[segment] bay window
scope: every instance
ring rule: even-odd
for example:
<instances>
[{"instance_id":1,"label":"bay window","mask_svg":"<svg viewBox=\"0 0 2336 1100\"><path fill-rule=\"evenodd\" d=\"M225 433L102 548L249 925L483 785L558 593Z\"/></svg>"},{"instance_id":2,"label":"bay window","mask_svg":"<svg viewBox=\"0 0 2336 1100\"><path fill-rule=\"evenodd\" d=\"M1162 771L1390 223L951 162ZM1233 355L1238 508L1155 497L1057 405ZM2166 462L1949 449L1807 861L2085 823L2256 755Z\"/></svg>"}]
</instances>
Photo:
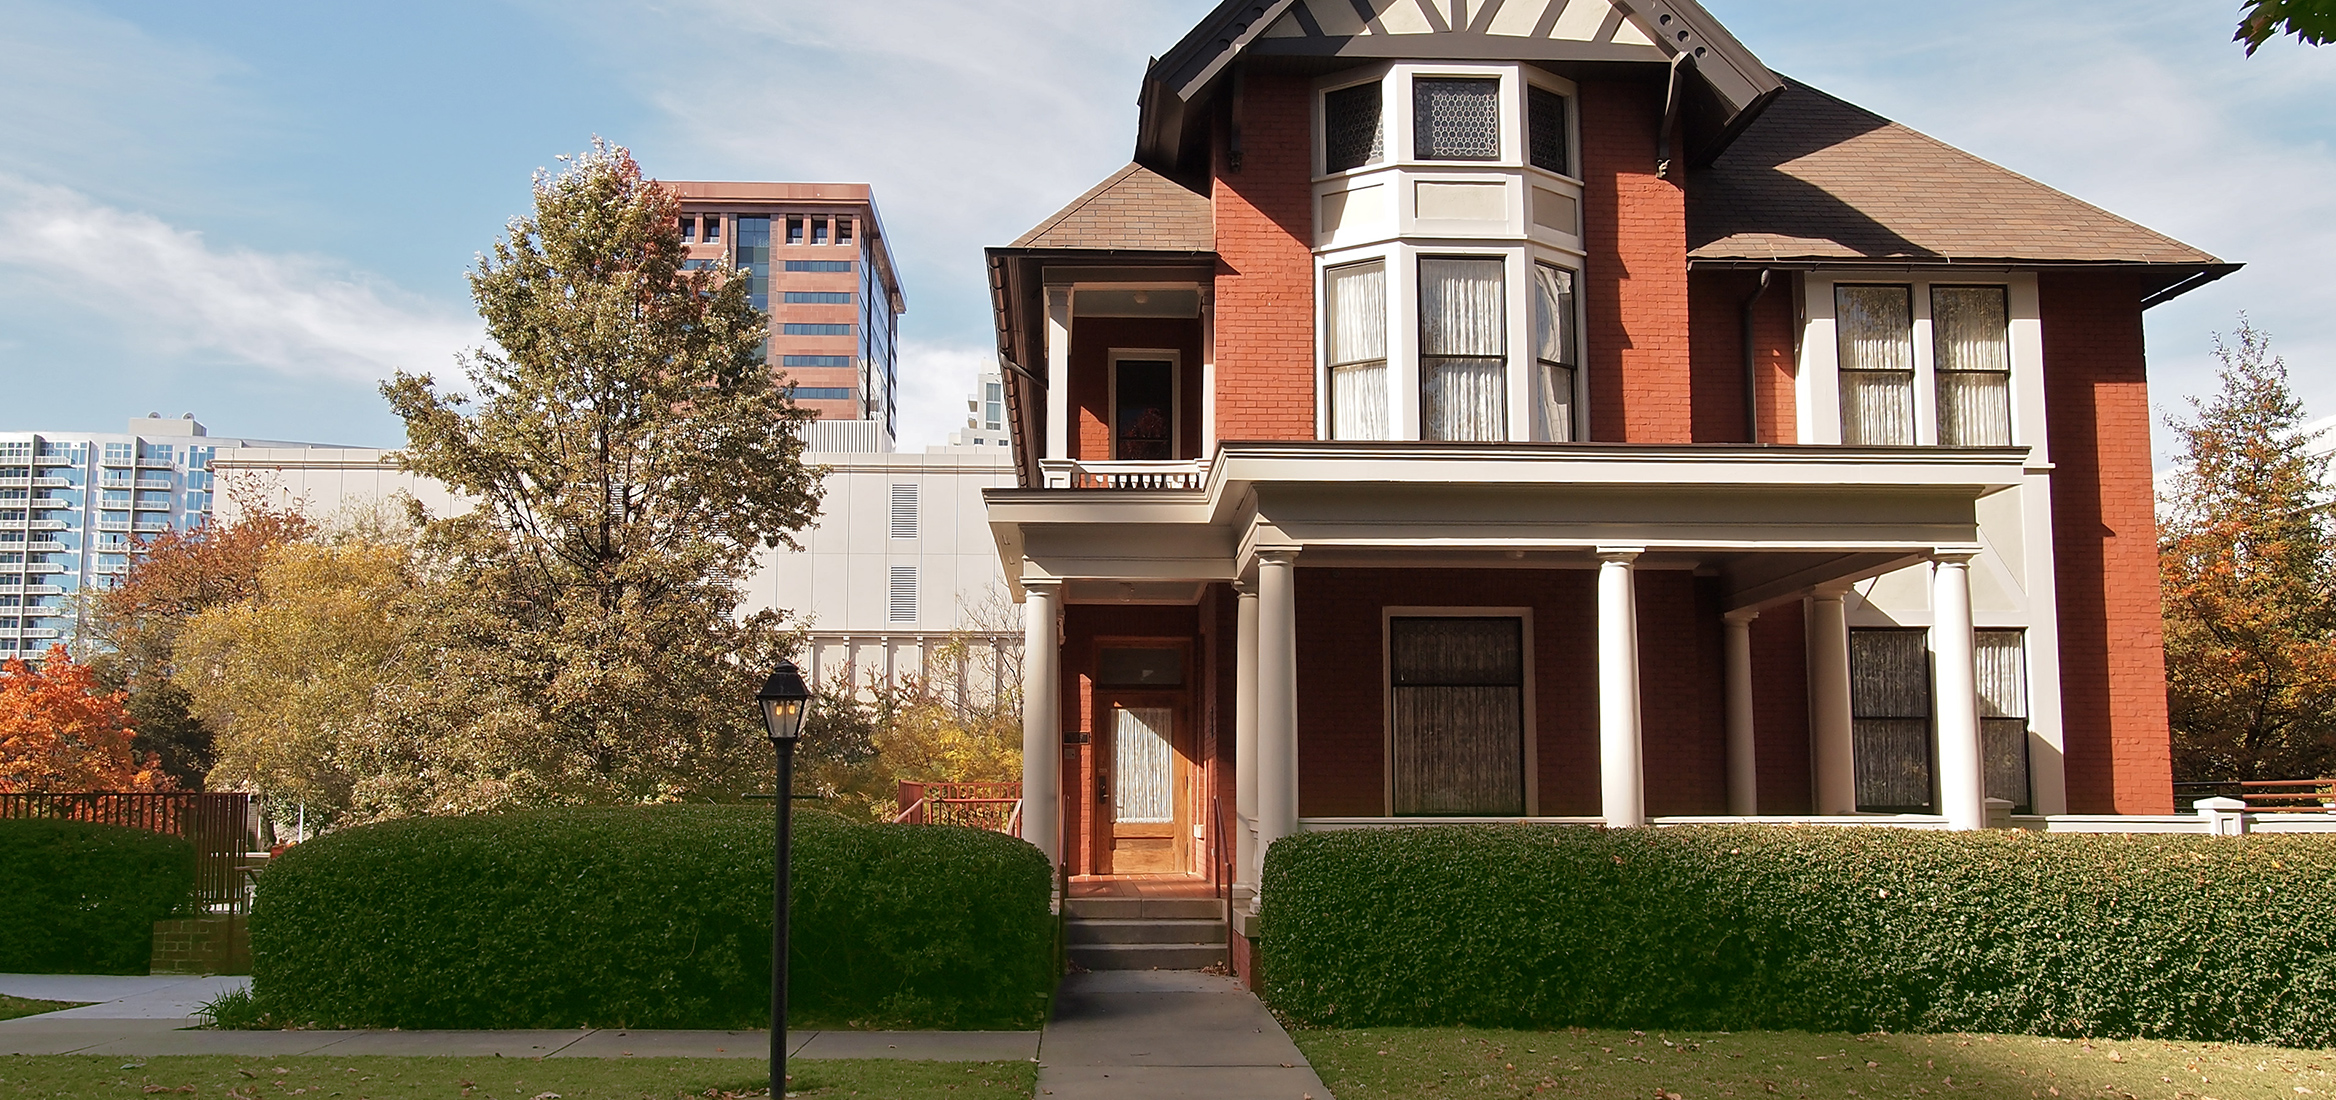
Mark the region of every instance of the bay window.
<instances>
[{"instance_id":1,"label":"bay window","mask_svg":"<svg viewBox=\"0 0 2336 1100\"><path fill-rule=\"evenodd\" d=\"M1442 441L1499 441L1506 438L1507 344L1505 263L1497 258L1423 257L1419 262L1421 355L1420 367L1422 439Z\"/></svg>"},{"instance_id":2,"label":"bay window","mask_svg":"<svg viewBox=\"0 0 2336 1100\"><path fill-rule=\"evenodd\" d=\"M1533 378L1534 438L1541 441L1569 442L1573 440L1575 377L1575 328L1573 272L1551 264L1539 263L1534 266L1533 307L1533 337L1536 357Z\"/></svg>"},{"instance_id":3,"label":"bay window","mask_svg":"<svg viewBox=\"0 0 2336 1100\"><path fill-rule=\"evenodd\" d=\"M1387 290L1383 260L1331 268L1325 275L1326 348L1330 374L1332 439L1377 440L1389 437L1387 361Z\"/></svg>"},{"instance_id":4,"label":"bay window","mask_svg":"<svg viewBox=\"0 0 2336 1100\"><path fill-rule=\"evenodd\" d=\"M1421 76L1414 79L1413 142L1416 160L1500 160L1500 81L1496 79Z\"/></svg>"},{"instance_id":5,"label":"bay window","mask_svg":"<svg viewBox=\"0 0 2336 1100\"><path fill-rule=\"evenodd\" d=\"M1329 172L1345 171L1380 161L1383 155L1382 86L1378 80L1330 91L1324 95L1324 171Z\"/></svg>"}]
</instances>

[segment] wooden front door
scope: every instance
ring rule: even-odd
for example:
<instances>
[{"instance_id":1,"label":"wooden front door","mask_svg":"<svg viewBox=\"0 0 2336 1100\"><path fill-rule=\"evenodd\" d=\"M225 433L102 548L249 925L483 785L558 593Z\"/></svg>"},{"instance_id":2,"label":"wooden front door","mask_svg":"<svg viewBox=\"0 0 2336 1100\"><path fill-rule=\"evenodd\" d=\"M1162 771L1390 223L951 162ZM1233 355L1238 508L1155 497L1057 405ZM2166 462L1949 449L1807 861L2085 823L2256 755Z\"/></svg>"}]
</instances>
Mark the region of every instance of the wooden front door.
<instances>
[{"instance_id":1,"label":"wooden front door","mask_svg":"<svg viewBox=\"0 0 2336 1100\"><path fill-rule=\"evenodd\" d=\"M1191 869L1192 789L1191 753L1179 706L1169 698L1129 696L1110 701L1103 745L1105 764L1098 781L1099 818L1104 827L1108 860L1102 870L1114 874L1180 873Z\"/></svg>"}]
</instances>

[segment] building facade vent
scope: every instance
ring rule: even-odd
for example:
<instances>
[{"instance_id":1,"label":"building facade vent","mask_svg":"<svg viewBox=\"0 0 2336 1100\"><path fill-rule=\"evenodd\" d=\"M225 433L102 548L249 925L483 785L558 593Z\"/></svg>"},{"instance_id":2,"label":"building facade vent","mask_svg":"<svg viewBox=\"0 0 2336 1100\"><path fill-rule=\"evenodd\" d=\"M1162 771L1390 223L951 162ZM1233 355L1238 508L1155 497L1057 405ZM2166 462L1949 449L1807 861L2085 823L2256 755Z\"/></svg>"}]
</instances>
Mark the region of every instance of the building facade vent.
<instances>
[{"instance_id":1,"label":"building facade vent","mask_svg":"<svg viewBox=\"0 0 2336 1100\"><path fill-rule=\"evenodd\" d=\"M918 535L918 485L914 483L895 483L890 486L889 515L889 536L894 539L915 539Z\"/></svg>"},{"instance_id":2,"label":"building facade vent","mask_svg":"<svg viewBox=\"0 0 2336 1100\"><path fill-rule=\"evenodd\" d=\"M888 621L894 623L913 623L917 617L917 596L918 578L916 566L892 566L890 570Z\"/></svg>"}]
</instances>

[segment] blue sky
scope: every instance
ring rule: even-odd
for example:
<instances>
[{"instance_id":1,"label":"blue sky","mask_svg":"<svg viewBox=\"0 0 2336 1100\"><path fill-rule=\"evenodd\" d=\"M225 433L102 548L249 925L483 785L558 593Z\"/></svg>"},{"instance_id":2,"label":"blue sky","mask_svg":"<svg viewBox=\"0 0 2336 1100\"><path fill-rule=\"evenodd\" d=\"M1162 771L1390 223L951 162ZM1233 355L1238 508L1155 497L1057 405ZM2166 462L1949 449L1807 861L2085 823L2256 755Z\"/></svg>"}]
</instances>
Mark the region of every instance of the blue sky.
<instances>
[{"instance_id":1,"label":"blue sky","mask_svg":"<svg viewBox=\"0 0 2336 1100\"><path fill-rule=\"evenodd\" d=\"M1205 0L858 0L669 0L648 6L588 0L408 0L398 5L0 1L0 297L0 429L115 429L127 416L193 411L219 434L394 447L402 438L373 385L397 367L452 374L452 352L478 340L462 271L527 202L529 173L601 135L631 146L652 174L668 178L861 180L873 182L906 279L903 445L935 442L954 425L973 374L992 359L980 247L1005 242L1128 159L1140 70L1210 6ZM2276 340L2314 414L2336 413L2336 302L2324 260L2336 246L2336 51L2276 41L2251 60L2230 39L2236 4L2193 0L1968 0L1950 5L1856 0L1707 0L1707 6L1771 66L2249 268L2149 315L2155 400L2165 409L2212 386L2209 336L2247 310Z\"/></svg>"}]
</instances>

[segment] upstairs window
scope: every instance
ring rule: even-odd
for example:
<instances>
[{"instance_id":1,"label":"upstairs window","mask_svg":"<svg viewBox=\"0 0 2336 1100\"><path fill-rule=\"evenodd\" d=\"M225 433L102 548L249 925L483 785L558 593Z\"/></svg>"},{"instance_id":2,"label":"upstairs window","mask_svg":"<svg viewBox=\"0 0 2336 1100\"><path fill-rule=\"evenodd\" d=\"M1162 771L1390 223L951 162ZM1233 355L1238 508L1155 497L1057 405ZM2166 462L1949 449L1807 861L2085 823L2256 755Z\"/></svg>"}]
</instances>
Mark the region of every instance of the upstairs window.
<instances>
[{"instance_id":1,"label":"upstairs window","mask_svg":"<svg viewBox=\"0 0 2336 1100\"><path fill-rule=\"evenodd\" d=\"M1374 81L1329 92L1324 97L1325 167L1328 172L1344 171L1380 161L1383 155L1382 82Z\"/></svg>"},{"instance_id":2,"label":"upstairs window","mask_svg":"<svg viewBox=\"0 0 2336 1100\"><path fill-rule=\"evenodd\" d=\"M1911 297L1909 287L1840 285L1836 289L1840 401L1843 421L1842 442L1849 445L1901 446L1914 444L1913 355Z\"/></svg>"},{"instance_id":3,"label":"upstairs window","mask_svg":"<svg viewBox=\"0 0 2336 1100\"><path fill-rule=\"evenodd\" d=\"M1897 446L1930 443L1952 447L1997 447L2013 445L2008 290L2003 285L1914 285L1836 285L1835 290L1839 394L1842 418L1841 442L1848 445Z\"/></svg>"},{"instance_id":4,"label":"upstairs window","mask_svg":"<svg viewBox=\"0 0 2336 1100\"><path fill-rule=\"evenodd\" d=\"M801 245L804 240L804 219L800 217L785 218L785 245Z\"/></svg>"},{"instance_id":5,"label":"upstairs window","mask_svg":"<svg viewBox=\"0 0 2336 1100\"><path fill-rule=\"evenodd\" d=\"M2001 286L1935 286L1930 288L1940 445L1949 446L2010 446L2010 368L2007 294Z\"/></svg>"},{"instance_id":6,"label":"upstairs window","mask_svg":"<svg viewBox=\"0 0 2336 1100\"><path fill-rule=\"evenodd\" d=\"M1333 268L1325 273L1326 308L1330 319L1326 334L1331 386L1332 439L1377 440L1388 438L1387 333L1385 263L1375 261Z\"/></svg>"},{"instance_id":7,"label":"upstairs window","mask_svg":"<svg viewBox=\"0 0 2336 1100\"><path fill-rule=\"evenodd\" d=\"M1534 167L1563 175L1572 174L1569 150L1567 109L1566 98L1560 94L1536 87L1527 87L1527 117L1529 161Z\"/></svg>"},{"instance_id":8,"label":"upstairs window","mask_svg":"<svg viewBox=\"0 0 2336 1100\"><path fill-rule=\"evenodd\" d=\"M1536 265L1532 300L1535 350L1534 396L1535 438L1544 442L1573 442L1576 352L1573 272L1547 263Z\"/></svg>"},{"instance_id":9,"label":"upstairs window","mask_svg":"<svg viewBox=\"0 0 2336 1100\"><path fill-rule=\"evenodd\" d=\"M1423 439L1438 441L1500 441L1506 438L1506 359L1507 355L1505 265L1501 259L1433 258L1420 259L1421 405Z\"/></svg>"},{"instance_id":10,"label":"upstairs window","mask_svg":"<svg viewBox=\"0 0 2336 1100\"><path fill-rule=\"evenodd\" d=\"M702 239L704 243L719 243L722 239L722 220L720 215L706 215L702 220Z\"/></svg>"},{"instance_id":11,"label":"upstairs window","mask_svg":"<svg viewBox=\"0 0 2336 1100\"><path fill-rule=\"evenodd\" d=\"M1421 77L1414 80L1414 157L1423 160L1497 160L1500 156L1499 129L1499 79Z\"/></svg>"},{"instance_id":12,"label":"upstairs window","mask_svg":"<svg viewBox=\"0 0 2336 1100\"><path fill-rule=\"evenodd\" d=\"M679 219L681 239L684 243L692 243L696 241L698 220L693 214Z\"/></svg>"},{"instance_id":13,"label":"upstairs window","mask_svg":"<svg viewBox=\"0 0 2336 1100\"><path fill-rule=\"evenodd\" d=\"M852 243L853 237L854 220L849 218L840 218L835 221L836 233L836 244L841 245L848 245Z\"/></svg>"},{"instance_id":14,"label":"upstairs window","mask_svg":"<svg viewBox=\"0 0 2336 1100\"><path fill-rule=\"evenodd\" d=\"M830 230L830 223L826 218L813 219L811 224L812 236L812 243L816 245L823 245L828 243Z\"/></svg>"}]
</instances>

